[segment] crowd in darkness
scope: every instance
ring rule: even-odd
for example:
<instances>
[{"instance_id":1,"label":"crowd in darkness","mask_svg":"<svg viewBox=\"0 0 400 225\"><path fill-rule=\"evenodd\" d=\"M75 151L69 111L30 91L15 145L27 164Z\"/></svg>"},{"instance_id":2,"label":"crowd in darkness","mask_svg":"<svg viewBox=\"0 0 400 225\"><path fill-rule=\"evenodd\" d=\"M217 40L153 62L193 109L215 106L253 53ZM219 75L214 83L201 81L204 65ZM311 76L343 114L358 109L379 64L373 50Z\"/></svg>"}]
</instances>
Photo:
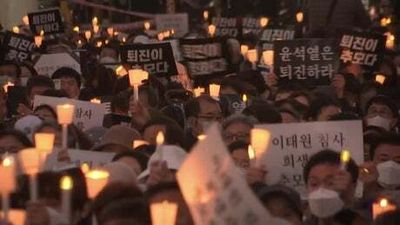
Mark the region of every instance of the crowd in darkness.
<instances>
[{"instance_id":1,"label":"crowd in darkness","mask_svg":"<svg viewBox=\"0 0 400 225\"><path fill-rule=\"evenodd\" d=\"M157 43L157 38L141 29L129 31L123 41L116 37L107 37L106 28L99 37L85 38L83 33L71 32L46 36L41 47L35 48L33 55L64 53L74 54L73 50L79 49L82 53L81 72L69 67L61 67L48 76L37 73L33 61L0 60L0 80L13 83L13 87L0 88L0 161L36 144L35 133L50 133L55 135L54 149L57 153L54 166L38 173L38 201L30 201L29 177L17 166L17 187L10 197L11 208L26 211L26 225L92 224L107 225L151 225L150 204L166 201L178 204L177 225L194 225L190 208L183 196L175 175L185 158L210 126L217 124L230 155L253 193L272 216L280 218L292 225L400 225L400 209L393 210L374 218L371 211L373 203L383 198L400 208L400 113L400 46L381 51L382 60L372 69L357 64L345 63L332 75L328 86L318 87L294 81L282 83L273 71L265 72L253 67L241 53L239 40L232 39L227 42L227 57L233 72L225 76L214 77L206 82L220 84L219 98L212 97L207 90L197 97L192 93L199 83L189 73L184 62L176 62L178 74L168 78L151 75L139 88L137 97L130 85L128 72L131 66L120 63L120 45L132 43ZM297 191L281 184L267 184L264 179L270 172L263 166L252 166L248 153L251 129L261 124L284 124L289 131L292 124L313 122L362 120L363 132L363 149L358 149L364 156L364 162L357 164L352 158L345 169L341 169L341 156L337 149L322 149L307 160L302 171L308 200L302 199ZM376 1L370 5L376 8L377 16L369 15L360 0L254 1L238 1L220 0L220 8L222 16L268 16L272 25L279 26L296 21L295 14L301 10L305 16L301 38L330 38L342 28L377 32L383 34L391 31L399 41L399 1ZM57 111L50 105L33 105L37 95L87 101L97 98L110 100L110 114L105 115L102 125L84 131L74 124L68 125L67 150L62 145L62 126L58 124ZM115 153L113 159L102 168L110 174L109 182L94 199L89 199L84 172L80 166L72 163L68 149L78 149L92 152ZM71 222L66 222L60 215L61 202L60 179L66 175L72 176L73 181ZM177 9L189 11L190 21L199 23L201 12L206 9L216 16L207 1L177 1ZM157 148L157 135L161 131L164 135L163 151L171 156L161 161L153 154ZM207 31L203 25L192 24L187 38L207 38ZM229 103L241 98L247 96L246 106L239 112ZM132 10L152 12L147 1L142 1L143 5L132 6ZM35 36L21 25L20 35ZM356 186L363 184L362 196L356 196ZM381 18L391 18L391 24L382 26ZM132 142L140 140L146 144L133 147ZM0 32L0 44L4 41L6 30ZM252 37L246 42L255 46L258 42ZM106 39L107 43L98 46L97 41ZM378 74L384 77L383 81L375 79ZM11 92L11 88L19 88L19 93ZM0 172L0 190L4 180ZM190 3L197 4L200 8L193 7ZM76 46L79 40L83 46Z\"/></svg>"}]
</instances>

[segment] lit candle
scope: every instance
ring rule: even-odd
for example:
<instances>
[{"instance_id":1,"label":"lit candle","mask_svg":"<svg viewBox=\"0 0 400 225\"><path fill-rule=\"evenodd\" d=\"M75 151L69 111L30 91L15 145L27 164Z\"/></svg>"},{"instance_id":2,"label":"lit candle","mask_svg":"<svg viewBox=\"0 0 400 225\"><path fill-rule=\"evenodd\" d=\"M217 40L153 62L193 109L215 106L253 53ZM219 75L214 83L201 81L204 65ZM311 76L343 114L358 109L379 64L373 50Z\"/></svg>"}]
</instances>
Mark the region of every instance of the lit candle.
<instances>
[{"instance_id":1,"label":"lit candle","mask_svg":"<svg viewBox=\"0 0 400 225\"><path fill-rule=\"evenodd\" d=\"M219 99L220 87L220 85L216 84L210 84L209 86L209 90L210 96L214 98L215 99Z\"/></svg>"},{"instance_id":2,"label":"lit candle","mask_svg":"<svg viewBox=\"0 0 400 225\"><path fill-rule=\"evenodd\" d=\"M151 26L150 22L146 21L145 23L144 21L144 27L145 31L146 31L150 30Z\"/></svg>"},{"instance_id":3,"label":"lit candle","mask_svg":"<svg viewBox=\"0 0 400 225\"><path fill-rule=\"evenodd\" d=\"M383 17L380 22L381 26L385 27L391 24L391 22L392 22L390 17Z\"/></svg>"},{"instance_id":4,"label":"lit candle","mask_svg":"<svg viewBox=\"0 0 400 225\"><path fill-rule=\"evenodd\" d=\"M347 169L347 165L351 158L351 155L349 151L347 150L342 150L341 154L340 155L340 168L341 170L345 170Z\"/></svg>"},{"instance_id":5,"label":"lit candle","mask_svg":"<svg viewBox=\"0 0 400 225\"><path fill-rule=\"evenodd\" d=\"M256 69L256 64L258 60L258 54L256 49L251 49L247 51L247 58L249 62L251 62L253 69Z\"/></svg>"},{"instance_id":6,"label":"lit candle","mask_svg":"<svg viewBox=\"0 0 400 225\"><path fill-rule=\"evenodd\" d=\"M205 10L204 12L203 10L203 17L206 22L209 18L209 11Z\"/></svg>"},{"instance_id":7,"label":"lit candle","mask_svg":"<svg viewBox=\"0 0 400 225\"><path fill-rule=\"evenodd\" d=\"M163 159L162 145L163 145L165 137L164 138L164 133L161 131L160 131L157 133L156 140L157 147L156 151L159 152L159 160L162 161Z\"/></svg>"},{"instance_id":8,"label":"lit candle","mask_svg":"<svg viewBox=\"0 0 400 225\"><path fill-rule=\"evenodd\" d=\"M13 209L9 211L9 221L14 225L25 225L26 213L24 210L19 210ZM6 222L5 224L7 224Z\"/></svg>"},{"instance_id":9,"label":"lit candle","mask_svg":"<svg viewBox=\"0 0 400 225\"><path fill-rule=\"evenodd\" d=\"M2 181L0 187L0 192L2 200L2 205L3 219L6 225L9 221L9 212L10 204L9 197L10 193L14 191L16 186L15 168L13 156L6 156L3 160L0 166L0 176Z\"/></svg>"},{"instance_id":10,"label":"lit candle","mask_svg":"<svg viewBox=\"0 0 400 225\"><path fill-rule=\"evenodd\" d=\"M55 135L52 133L36 133L34 137L35 141L36 149L38 149L40 157L40 164L43 164L48 154L49 154L52 152L54 145Z\"/></svg>"},{"instance_id":11,"label":"lit candle","mask_svg":"<svg viewBox=\"0 0 400 225\"><path fill-rule=\"evenodd\" d=\"M39 152L37 149L33 148L28 148L30 149L25 149L18 152L18 156L22 165L23 171L24 169L25 174L29 175L30 181L30 196L32 201L37 201L38 197L38 193L37 186L38 188L37 179L37 175L39 171L41 166L40 163L40 157Z\"/></svg>"},{"instance_id":12,"label":"lit candle","mask_svg":"<svg viewBox=\"0 0 400 225\"><path fill-rule=\"evenodd\" d=\"M375 81L380 84L383 85L386 79L386 77L382 74L377 74L375 77Z\"/></svg>"},{"instance_id":13,"label":"lit candle","mask_svg":"<svg viewBox=\"0 0 400 225\"><path fill-rule=\"evenodd\" d=\"M271 137L271 133L268 130L264 129L257 128L253 128L251 131L250 138L251 136L251 145L257 155L257 159L258 158L266 152L268 148Z\"/></svg>"},{"instance_id":14,"label":"lit candle","mask_svg":"<svg viewBox=\"0 0 400 225\"><path fill-rule=\"evenodd\" d=\"M296 20L298 23L302 23L304 19L304 15L303 12L299 11L301 12L297 12L296 16Z\"/></svg>"},{"instance_id":15,"label":"lit candle","mask_svg":"<svg viewBox=\"0 0 400 225\"><path fill-rule=\"evenodd\" d=\"M12 29L13 32L19 34L20 30L18 26L14 26Z\"/></svg>"},{"instance_id":16,"label":"lit candle","mask_svg":"<svg viewBox=\"0 0 400 225\"><path fill-rule=\"evenodd\" d=\"M96 43L96 47L100 48L103 44L102 41L97 41Z\"/></svg>"},{"instance_id":17,"label":"lit candle","mask_svg":"<svg viewBox=\"0 0 400 225\"><path fill-rule=\"evenodd\" d=\"M195 88L193 91L195 97L197 97L201 96L201 93L202 95L205 91L205 88L197 87L199 88Z\"/></svg>"},{"instance_id":18,"label":"lit candle","mask_svg":"<svg viewBox=\"0 0 400 225\"><path fill-rule=\"evenodd\" d=\"M176 218L178 210L178 205L175 203L171 203L167 201L164 201L160 203L152 203L150 206L151 213L152 225L175 225L176 223Z\"/></svg>"},{"instance_id":19,"label":"lit candle","mask_svg":"<svg viewBox=\"0 0 400 225\"><path fill-rule=\"evenodd\" d=\"M82 47L82 40L78 40L77 44L78 48Z\"/></svg>"},{"instance_id":20,"label":"lit candle","mask_svg":"<svg viewBox=\"0 0 400 225\"><path fill-rule=\"evenodd\" d=\"M73 29L74 32L79 33L80 31L80 30L79 26L75 26Z\"/></svg>"},{"instance_id":21,"label":"lit candle","mask_svg":"<svg viewBox=\"0 0 400 225\"><path fill-rule=\"evenodd\" d=\"M261 17L259 23L260 21L260 26L263 28L267 26L269 22L269 19L266 17Z\"/></svg>"},{"instance_id":22,"label":"lit candle","mask_svg":"<svg viewBox=\"0 0 400 225\"><path fill-rule=\"evenodd\" d=\"M93 17L92 20L92 26L94 26L98 25L98 18L97 17Z\"/></svg>"},{"instance_id":23,"label":"lit candle","mask_svg":"<svg viewBox=\"0 0 400 225\"><path fill-rule=\"evenodd\" d=\"M83 174L87 174L90 170L90 168L89 164L85 162L86 163L83 163L80 167L81 170Z\"/></svg>"},{"instance_id":24,"label":"lit candle","mask_svg":"<svg viewBox=\"0 0 400 225\"><path fill-rule=\"evenodd\" d=\"M157 34L157 38L159 41L163 41L165 37L164 34L165 33L159 33Z\"/></svg>"},{"instance_id":25,"label":"lit candle","mask_svg":"<svg viewBox=\"0 0 400 225\"><path fill-rule=\"evenodd\" d=\"M62 192L61 201L61 209L62 215L66 220L69 225L71 221L71 197L73 185L73 181L71 177L69 176L63 176L61 179L60 184L60 188Z\"/></svg>"},{"instance_id":26,"label":"lit candle","mask_svg":"<svg viewBox=\"0 0 400 225\"><path fill-rule=\"evenodd\" d=\"M36 35L34 38L35 45L36 45L39 49L42 44L43 40L43 36L39 35Z\"/></svg>"},{"instance_id":27,"label":"lit candle","mask_svg":"<svg viewBox=\"0 0 400 225\"><path fill-rule=\"evenodd\" d=\"M122 37L122 42L125 43L126 41L126 37Z\"/></svg>"},{"instance_id":28,"label":"lit candle","mask_svg":"<svg viewBox=\"0 0 400 225\"><path fill-rule=\"evenodd\" d=\"M92 35L90 30L86 30L88 31L85 31L84 36L85 34L85 38L88 40L86 41L89 41Z\"/></svg>"},{"instance_id":29,"label":"lit candle","mask_svg":"<svg viewBox=\"0 0 400 225\"><path fill-rule=\"evenodd\" d=\"M29 17L26 15L22 17L23 24L26 26L30 25L29 24Z\"/></svg>"},{"instance_id":30,"label":"lit candle","mask_svg":"<svg viewBox=\"0 0 400 225\"><path fill-rule=\"evenodd\" d=\"M394 204L388 203L390 202L386 199L384 198L379 201L380 202L373 203L373 210L372 208L373 214L373 219L375 220L378 216L387 212L393 211L396 210L396 206Z\"/></svg>"},{"instance_id":31,"label":"lit candle","mask_svg":"<svg viewBox=\"0 0 400 225\"><path fill-rule=\"evenodd\" d=\"M242 99L242 100L246 107L247 107L247 105L248 99L246 94L243 94Z\"/></svg>"},{"instance_id":32,"label":"lit candle","mask_svg":"<svg viewBox=\"0 0 400 225\"><path fill-rule=\"evenodd\" d=\"M116 75L120 77L124 76L128 73L125 68L121 65L119 65L115 70Z\"/></svg>"},{"instance_id":33,"label":"lit candle","mask_svg":"<svg viewBox=\"0 0 400 225\"><path fill-rule=\"evenodd\" d=\"M94 98L89 101L92 103L97 104L101 104L101 100L97 98Z\"/></svg>"},{"instance_id":34,"label":"lit candle","mask_svg":"<svg viewBox=\"0 0 400 225\"><path fill-rule=\"evenodd\" d=\"M97 34L98 33L100 29L99 25L95 25L94 24L93 29L94 34Z\"/></svg>"},{"instance_id":35,"label":"lit candle","mask_svg":"<svg viewBox=\"0 0 400 225\"><path fill-rule=\"evenodd\" d=\"M386 48L391 50L394 49L395 45L395 36L393 34L389 33L385 36L387 36L386 44Z\"/></svg>"},{"instance_id":36,"label":"lit candle","mask_svg":"<svg viewBox=\"0 0 400 225\"><path fill-rule=\"evenodd\" d=\"M111 37L113 37L114 33L114 28L112 27L108 27L107 30L108 35Z\"/></svg>"},{"instance_id":37,"label":"lit candle","mask_svg":"<svg viewBox=\"0 0 400 225\"><path fill-rule=\"evenodd\" d=\"M274 51L272 50L265 50L267 51L263 51L262 56L264 64L268 66L272 66L274 63Z\"/></svg>"},{"instance_id":38,"label":"lit candle","mask_svg":"<svg viewBox=\"0 0 400 225\"><path fill-rule=\"evenodd\" d=\"M140 69L133 69L128 71L129 75L130 86L134 88L134 97L135 101L138 101L139 99L139 87L142 83L143 81L148 79L149 74L145 71Z\"/></svg>"},{"instance_id":39,"label":"lit candle","mask_svg":"<svg viewBox=\"0 0 400 225\"><path fill-rule=\"evenodd\" d=\"M242 57L246 57L247 53L249 49L249 46L247 45L241 45L240 48L241 54L244 56Z\"/></svg>"},{"instance_id":40,"label":"lit candle","mask_svg":"<svg viewBox=\"0 0 400 225\"><path fill-rule=\"evenodd\" d=\"M202 140L204 140L207 136L205 134L201 134L197 136L197 139L201 141Z\"/></svg>"},{"instance_id":41,"label":"lit candle","mask_svg":"<svg viewBox=\"0 0 400 225\"><path fill-rule=\"evenodd\" d=\"M248 154L250 162L250 167L252 167L253 168L257 166L256 163L256 153L254 149L250 144L248 147Z\"/></svg>"},{"instance_id":42,"label":"lit candle","mask_svg":"<svg viewBox=\"0 0 400 225\"><path fill-rule=\"evenodd\" d=\"M98 194L106 185L108 181L109 174L107 171L101 170L92 170L85 174L85 175L88 193L89 198L94 199Z\"/></svg>"},{"instance_id":43,"label":"lit candle","mask_svg":"<svg viewBox=\"0 0 400 225\"><path fill-rule=\"evenodd\" d=\"M150 145L149 144L147 141L141 140L134 140L132 146L133 144L133 149L135 149L140 146L146 145Z\"/></svg>"},{"instance_id":44,"label":"lit candle","mask_svg":"<svg viewBox=\"0 0 400 225\"><path fill-rule=\"evenodd\" d=\"M14 86L14 83L8 81L7 83L3 85L3 90L6 92L4 93L8 93L8 88Z\"/></svg>"},{"instance_id":45,"label":"lit candle","mask_svg":"<svg viewBox=\"0 0 400 225\"><path fill-rule=\"evenodd\" d=\"M208 33L211 37L215 37L214 36L216 32L216 26L212 24L211 23L208 27Z\"/></svg>"},{"instance_id":46,"label":"lit candle","mask_svg":"<svg viewBox=\"0 0 400 225\"><path fill-rule=\"evenodd\" d=\"M68 140L68 125L72 123L74 117L75 105L65 104L63 105L57 105L57 111L58 119L58 123L62 125L62 148L63 150L67 150L68 148L68 144L67 146Z\"/></svg>"}]
</instances>

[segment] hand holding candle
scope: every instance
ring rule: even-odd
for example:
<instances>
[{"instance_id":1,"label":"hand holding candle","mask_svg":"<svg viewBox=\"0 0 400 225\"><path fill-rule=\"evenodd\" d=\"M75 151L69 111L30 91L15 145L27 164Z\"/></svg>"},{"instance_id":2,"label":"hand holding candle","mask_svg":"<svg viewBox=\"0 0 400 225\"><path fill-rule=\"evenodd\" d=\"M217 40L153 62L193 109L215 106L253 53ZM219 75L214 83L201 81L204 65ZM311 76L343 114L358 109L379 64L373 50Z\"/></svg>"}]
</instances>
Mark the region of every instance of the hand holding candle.
<instances>
[{"instance_id":1,"label":"hand holding candle","mask_svg":"<svg viewBox=\"0 0 400 225\"><path fill-rule=\"evenodd\" d=\"M139 87L142 83L143 81L148 79L149 74L145 71L140 69L133 69L128 71L130 84L134 89L134 98L136 102L139 100Z\"/></svg>"},{"instance_id":2,"label":"hand holding candle","mask_svg":"<svg viewBox=\"0 0 400 225\"><path fill-rule=\"evenodd\" d=\"M171 203L167 201L164 201L160 203L153 203L150 205L151 215L152 225L175 225L176 221L176 218L178 210L178 205L175 203Z\"/></svg>"}]
</instances>

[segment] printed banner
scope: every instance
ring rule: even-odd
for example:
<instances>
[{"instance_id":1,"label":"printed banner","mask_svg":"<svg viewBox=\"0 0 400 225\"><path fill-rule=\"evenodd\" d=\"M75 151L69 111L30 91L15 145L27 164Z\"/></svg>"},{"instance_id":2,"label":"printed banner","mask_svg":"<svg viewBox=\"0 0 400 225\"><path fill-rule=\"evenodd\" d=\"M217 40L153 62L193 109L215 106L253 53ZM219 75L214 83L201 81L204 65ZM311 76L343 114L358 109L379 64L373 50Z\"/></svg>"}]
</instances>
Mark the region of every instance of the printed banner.
<instances>
[{"instance_id":1,"label":"printed banner","mask_svg":"<svg viewBox=\"0 0 400 225\"><path fill-rule=\"evenodd\" d=\"M56 70L62 67L68 67L72 68L81 74L81 66L78 57L69 53L56 53L54 54L42 54L35 59L34 62L34 67L38 74L50 77Z\"/></svg>"},{"instance_id":2,"label":"printed banner","mask_svg":"<svg viewBox=\"0 0 400 225\"><path fill-rule=\"evenodd\" d=\"M140 67L148 72L153 75L165 77L173 76L178 74L174 57L173 51L170 43L157 43L153 44L142 44L122 45L120 48L121 59L123 63L131 64L134 67Z\"/></svg>"},{"instance_id":3,"label":"printed banner","mask_svg":"<svg viewBox=\"0 0 400 225\"><path fill-rule=\"evenodd\" d=\"M189 32L189 28L188 15L187 13L182 13L178 14L157 14L155 20L157 31L160 32L168 30L174 30L174 36L180 38L182 37Z\"/></svg>"},{"instance_id":4,"label":"printed banner","mask_svg":"<svg viewBox=\"0 0 400 225\"><path fill-rule=\"evenodd\" d=\"M45 34L52 34L63 33L64 31L64 24L59 9L50 9L52 10L48 10L30 13L28 15L30 28L33 34L39 34L43 30Z\"/></svg>"},{"instance_id":5,"label":"printed banner","mask_svg":"<svg viewBox=\"0 0 400 225\"><path fill-rule=\"evenodd\" d=\"M18 34L11 32L6 32L1 49L1 58L5 61L15 61L22 62L30 58L31 53L35 45L32 38L19 34Z\"/></svg>"},{"instance_id":6,"label":"printed banner","mask_svg":"<svg viewBox=\"0 0 400 225\"><path fill-rule=\"evenodd\" d=\"M262 50L272 50L273 48L273 43L274 41L283 40L291 40L295 39L295 31L293 27L293 29L287 28L271 28L267 27L269 28L264 29L261 34L260 37L260 44L259 44Z\"/></svg>"}]
</instances>

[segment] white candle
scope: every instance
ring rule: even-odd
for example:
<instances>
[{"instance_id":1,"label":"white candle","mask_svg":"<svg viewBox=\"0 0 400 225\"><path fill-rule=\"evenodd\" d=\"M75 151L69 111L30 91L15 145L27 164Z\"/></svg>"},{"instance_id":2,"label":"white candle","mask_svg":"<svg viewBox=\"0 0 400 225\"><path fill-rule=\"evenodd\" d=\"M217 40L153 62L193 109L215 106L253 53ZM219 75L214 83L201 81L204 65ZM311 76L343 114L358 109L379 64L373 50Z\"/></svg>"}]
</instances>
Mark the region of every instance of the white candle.
<instances>
[{"instance_id":1,"label":"white candle","mask_svg":"<svg viewBox=\"0 0 400 225\"><path fill-rule=\"evenodd\" d=\"M94 199L98 194L106 185L108 181L109 174L107 171L101 170L92 170L85 174L87 187L88 193L89 198Z\"/></svg>"},{"instance_id":2,"label":"white candle","mask_svg":"<svg viewBox=\"0 0 400 225\"><path fill-rule=\"evenodd\" d=\"M128 71L130 84L134 89L134 97L135 101L138 101L139 99L139 87L142 83L143 81L148 79L149 74L145 71L140 69L133 69Z\"/></svg>"},{"instance_id":3,"label":"white candle","mask_svg":"<svg viewBox=\"0 0 400 225\"><path fill-rule=\"evenodd\" d=\"M63 176L61 179L60 184L60 188L62 192L61 200L62 202L61 207L61 211L63 216L70 225L71 219L71 197L73 185L73 181L71 177L69 176Z\"/></svg>"},{"instance_id":4,"label":"white candle","mask_svg":"<svg viewBox=\"0 0 400 225\"><path fill-rule=\"evenodd\" d=\"M163 145L165 137L164 138L164 133L161 131L160 130L157 134L156 138L157 150L155 151L159 152L159 160L162 161L163 159L162 145Z\"/></svg>"},{"instance_id":5,"label":"white candle","mask_svg":"<svg viewBox=\"0 0 400 225\"><path fill-rule=\"evenodd\" d=\"M178 209L178 205L175 203L171 203L167 201L164 201L160 203L152 203L150 206L151 213L152 225L175 225L176 223L176 218Z\"/></svg>"},{"instance_id":6,"label":"white candle","mask_svg":"<svg viewBox=\"0 0 400 225\"><path fill-rule=\"evenodd\" d=\"M35 148L28 148L30 149L25 149L18 152L18 156L19 158L25 173L29 175L30 181L30 193L31 201L37 201L38 197L38 192L37 175L41 167L40 160L40 156L39 151Z\"/></svg>"},{"instance_id":7,"label":"white candle","mask_svg":"<svg viewBox=\"0 0 400 225\"><path fill-rule=\"evenodd\" d=\"M66 104L62 105L57 105L57 111L58 119L58 123L62 125L62 148L63 150L67 150L68 148L68 125L72 123L74 115L75 107L74 105Z\"/></svg>"},{"instance_id":8,"label":"white candle","mask_svg":"<svg viewBox=\"0 0 400 225\"><path fill-rule=\"evenodd\" d=\"M9 197L10 193L14 191L16 185L14 160L12 156L8 156L3 159L3 160L0 166L0 177L2 181L0 185L0 190L2 201L2 205L3 219L6 225L10 220L9 219L9 207L10 209Z\"/></svg>"}]
</instances>

